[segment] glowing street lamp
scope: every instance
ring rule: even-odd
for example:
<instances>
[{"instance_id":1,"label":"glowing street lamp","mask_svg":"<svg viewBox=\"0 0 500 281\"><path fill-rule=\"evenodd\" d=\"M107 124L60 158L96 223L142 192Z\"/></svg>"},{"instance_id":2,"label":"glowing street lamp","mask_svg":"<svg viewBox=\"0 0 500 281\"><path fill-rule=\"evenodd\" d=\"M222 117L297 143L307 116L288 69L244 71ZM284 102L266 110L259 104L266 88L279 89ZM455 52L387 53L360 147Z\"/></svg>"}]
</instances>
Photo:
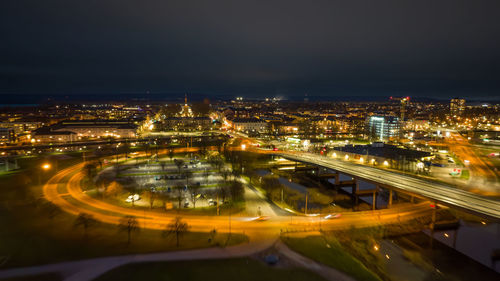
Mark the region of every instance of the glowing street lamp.
<instances>
[{"instance_id":1,"label":"glowing street lamp","mask_svg":"<svg viewBox=\"0 0 500 281\"><path fill-rule=\"evenodd\" d=\"M242 144L241 147L242 150L245 150L246 149L246 145L244 144Z\"/></svg>"},{"instance_id":2,"label":"glowing street lamp","mask_svg":"<svg viewBox=\"0 0 500 281\"><path fill-rule=\"evenodd\" d=\"M44 163L46 164L42 164L41 169L42 170L38 171L38 183L40 186L41 182L41 179L42 171L46 171L50 169L51 167L52 166L48 163Z\"/></svg>"}]
</instances>

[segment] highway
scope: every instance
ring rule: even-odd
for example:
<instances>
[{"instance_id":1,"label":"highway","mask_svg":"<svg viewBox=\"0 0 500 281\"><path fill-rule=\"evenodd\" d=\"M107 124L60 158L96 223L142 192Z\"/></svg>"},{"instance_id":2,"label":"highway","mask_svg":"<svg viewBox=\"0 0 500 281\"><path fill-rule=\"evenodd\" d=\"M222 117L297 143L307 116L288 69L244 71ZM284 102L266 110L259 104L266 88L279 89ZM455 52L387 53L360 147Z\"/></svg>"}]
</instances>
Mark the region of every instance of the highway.
<instances>
[{"instance_id":1,"label":"highway","mask_svg":"<svg viewBox=\"0 0 500 281\"><path fill-rule=\"evenodd\" d=\"M372 167L308 153L296 152L285 152L279 151L274 154L290 160L309 163L335 170L358 179L391 187L435 201L451 207L457 207L463 209L468 210L480 215L485 215L496 219L500 219L500 201L483 197L463 190L458 189L452 186L420 179L406 175L393 172Z\"/></svg>"}]
</instances>

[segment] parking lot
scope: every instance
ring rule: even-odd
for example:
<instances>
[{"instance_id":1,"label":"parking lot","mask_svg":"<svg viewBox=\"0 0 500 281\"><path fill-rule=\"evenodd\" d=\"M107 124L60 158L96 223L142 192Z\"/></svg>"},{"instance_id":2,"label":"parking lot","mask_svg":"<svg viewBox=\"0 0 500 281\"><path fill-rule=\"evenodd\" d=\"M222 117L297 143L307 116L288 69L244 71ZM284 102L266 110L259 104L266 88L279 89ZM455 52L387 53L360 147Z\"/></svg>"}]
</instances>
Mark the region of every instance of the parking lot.
<instances>
[{"instance_id":1,"label":"parking lot","mask_svg":"<svg viewBox=\"0 0 500 281\"><path fill-rule=\"evenodd\" d=\"M224 184L224 178L218 171L207 162L199 160L195 158L180 158L175 158L182 161L182 165L176 166L176 159L162 158L157 161L151 161L144 163L133 164L133 162L122 165L115 179L125 187L123 191L130 195L129 191L133 189L141 191L152 191L170 198L174 208L178 207L177 200L180 191L182 199L182 208L193 208L192 196L195 191L197 196L196 207L204 207L216 204L215 192L218 187ZM147 200L140 199L133 203L141 206L149 204ZM129 198L128 202L132 202Z\"/></svg>"}]
</instances>

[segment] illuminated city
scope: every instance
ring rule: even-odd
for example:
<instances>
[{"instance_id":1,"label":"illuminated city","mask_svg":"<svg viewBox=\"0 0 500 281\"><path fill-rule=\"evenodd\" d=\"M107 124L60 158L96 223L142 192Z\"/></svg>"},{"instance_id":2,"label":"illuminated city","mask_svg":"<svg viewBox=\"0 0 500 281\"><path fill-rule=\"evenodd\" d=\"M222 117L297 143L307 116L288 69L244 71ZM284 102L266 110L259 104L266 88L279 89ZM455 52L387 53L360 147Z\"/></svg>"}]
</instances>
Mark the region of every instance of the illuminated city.
<instances>
[{"instance_id":1,"label":"illuminated city","mask_svg":"<svg viewBox=\"0 0 500 281\"><path fill-rule=\"evenodd\" d=\"M54 281L127 280L378 280L390 281L463 280L500 280L500 73L498 3L483 1L459 1L463 6L430 2L390 1L382 5L329 2L275 1L248 3L188 1L119 2L106 0L84 3L21 1L0 4L1 21L12 28L0 28L4 43L0 67L0 280ZM475 23L471 26L462 16L468 12Z\"/></svg>"}]
</instances>

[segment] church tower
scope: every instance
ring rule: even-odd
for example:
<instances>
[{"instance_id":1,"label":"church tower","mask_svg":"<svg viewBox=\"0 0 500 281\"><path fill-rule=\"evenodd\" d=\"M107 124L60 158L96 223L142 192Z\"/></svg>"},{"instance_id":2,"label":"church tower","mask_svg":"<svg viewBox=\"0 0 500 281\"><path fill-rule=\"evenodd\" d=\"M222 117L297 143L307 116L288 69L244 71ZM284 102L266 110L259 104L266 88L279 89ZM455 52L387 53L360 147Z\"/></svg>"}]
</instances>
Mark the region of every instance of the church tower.
<instances>
[{"instance_id":1,"label":"church tower","mask_svg":"<svg viewBox=\"0 0 500 281\"><path fill-rule=\"evenodd\" d=\"M181 116L179 117L193 117L193 113L190 106L188 105L187 100L187 92L185 95L185 101L184 106L183 106L179 115Z\"/></svg>"}]
</instances>

